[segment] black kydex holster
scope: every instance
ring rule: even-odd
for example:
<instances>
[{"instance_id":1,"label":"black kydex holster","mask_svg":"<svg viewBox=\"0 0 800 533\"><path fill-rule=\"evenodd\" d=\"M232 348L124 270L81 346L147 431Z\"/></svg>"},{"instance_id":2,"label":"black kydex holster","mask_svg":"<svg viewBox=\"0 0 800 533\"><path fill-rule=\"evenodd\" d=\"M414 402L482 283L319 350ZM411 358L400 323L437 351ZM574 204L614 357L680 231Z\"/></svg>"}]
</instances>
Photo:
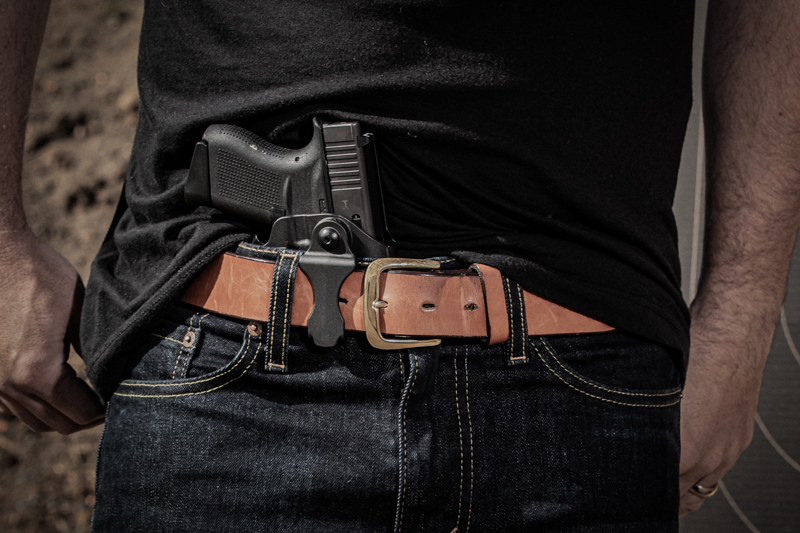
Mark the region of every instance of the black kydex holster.
<instances>
[{"instance_id":1,"label":"black kydex holster","mask_svg":"<svg viewBox=\"0 0 800 533\"><path fill-rule=\"evenodd\" d=\"M249 131L232 125L213 125L207 128L201 141L196 145L185 187L185 200L191 205L212 206L231 216L249 222L257 232L269 230L268 246L305 250L298 265L310 280L314 291L315 305L309 321L308 335L317 346L334 347L344 336L344 323L338 304L338 294L344 279L355 269L356 257L375 258L391 256L392 239L386 227L373 134L362 134L358 122L324 123L314 118L312 140L301 149L289 149L271 144Z\"/></svg>"}]
</instances>

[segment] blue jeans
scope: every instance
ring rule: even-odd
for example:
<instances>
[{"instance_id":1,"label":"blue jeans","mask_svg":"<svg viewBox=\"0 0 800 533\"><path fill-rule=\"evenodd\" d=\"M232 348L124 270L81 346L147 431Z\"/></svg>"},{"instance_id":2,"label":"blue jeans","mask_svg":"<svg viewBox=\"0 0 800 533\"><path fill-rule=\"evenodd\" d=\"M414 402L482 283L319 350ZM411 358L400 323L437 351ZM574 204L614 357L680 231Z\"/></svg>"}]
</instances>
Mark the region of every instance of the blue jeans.
<instances>
[{"instance_id":1,"label":"blue jeans","mask_svg":"<svg viewBox=\"0 0 800 533\"><path fill-rule=\"evenodd\" d=\"M515 347L445 342L442 346L397 352L376 351L358 334L331 350L309 345L302 331L288 329L281 343L267 338L270 329L176 305L135 350L132 367L110 402L98 460L94 532L162 531L487 532L499 531L640 532L677 532L680 374L666 349L619 332L528 339Z\"/></svg>"}]
</instances>

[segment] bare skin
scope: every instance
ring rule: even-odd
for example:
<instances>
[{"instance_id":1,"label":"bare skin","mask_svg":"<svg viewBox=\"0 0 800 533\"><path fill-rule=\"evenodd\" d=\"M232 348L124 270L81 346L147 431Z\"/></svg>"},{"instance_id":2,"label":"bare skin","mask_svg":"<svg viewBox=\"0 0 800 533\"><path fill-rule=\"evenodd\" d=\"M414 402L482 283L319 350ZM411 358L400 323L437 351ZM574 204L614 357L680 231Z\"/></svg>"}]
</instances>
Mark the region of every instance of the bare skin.
<instances>
[{"instance_id":1,"label":"bare skin","mask_svg":"<svg viewBox=\"0 0 800 533\"><path fill-rule=\"evenodd\" d=\"M682 409L681 436L682 443L680 515L698 509L704 499L687 492L695 484L712 488L731 467L751 441L762 373L782 303L792 248L800 219L800 17L800 10L793 1L753 2L746 0L712 0L709 7L704 64L704 115L706 124L708 195L704 262L698 294L692 305L691 353Z\"/></svg>"},{"instance_id":2,"label":"bare skin","mask_svg":"<svg viewBox=\"0 0 800 533\"><path fill-rule=\"evenodd\" d=\"M78 327L83 284L74 268L65 258L36 239L26 224L22 204L20 188L24 134L34 69L40 47L50 0L0 3L0 203L0 240L0 293L2 297L0 308L0 411L16 416L35 431L56 431L67 434L102 423L103 407L94 392L67 363L70 343L78 349Z\"/></svg>"}]
</instances>

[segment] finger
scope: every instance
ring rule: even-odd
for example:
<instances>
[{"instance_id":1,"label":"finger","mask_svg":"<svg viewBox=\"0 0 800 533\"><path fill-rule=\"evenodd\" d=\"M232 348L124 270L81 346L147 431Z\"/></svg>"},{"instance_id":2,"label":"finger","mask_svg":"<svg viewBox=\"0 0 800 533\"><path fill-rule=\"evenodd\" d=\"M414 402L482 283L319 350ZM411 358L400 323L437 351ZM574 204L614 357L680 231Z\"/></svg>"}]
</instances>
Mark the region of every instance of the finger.
<instances>
[{"instance_id":1,"label":"finger","mask_svg":"<svg viewBox=\"0 0 800 533\"><path fill-rule=\"evenodd\" d=\"M77 377L75 370L69 365L64 363L62 373L49 395L41 397L47 402L51 404L65 416L81 427L89 427L104 419L105 415L105 410L97 394L86 382Z\"/></svg>"},{"instance_id":2,"label":"finger","mask_svg":"<svg viewBox=\"0 0 800 533\"><path fill-rule=\"evenodd\" d=\"M59 433L65 435L71 434L97 425L102 422L104 417L101 409L101 414L78 422L67 416L55 406L36 396L30 396L29 401L26 405L32 413L40 417L40 419ZM38 406L38 409L32 406Z\"/></svg>"},{"instance_id":3,"label":"finger","mask_svg":"<svg viewBox=\"0 0 800 533\"><path fill-rule=\"evenodd\" d=\"M66 341L72 344L79 356L82 352L80 342L80 323L83 304L85 291L84 284L79 274L76 278L73 294L71 311L66 333Z\"/></svg>"},{"instance_id":4,"label":"finger","mask_svg":"<svg viewBox=\"0 0 800 533\"><path fill-rule=\"evenodd\" d=\"M703 496L696 494L689 489L694 486L699 485L705 488L710 489L718 486L721 481L721 477L716 475L712 475L704 478L691 484L683 494L682 492L680 499L679 516L682 516L697 509L710 497L714 495L713 493L707 496Z\"/></svg>"},{"instance_id":5,"label":"finger","mask_svg":"<svg viewBox=\"0 0 800 533\"><path fill-rule=\"evenodd\" d=\"M692 494L687 493L687 494L681 497L679 507L679 517L681 517L700 508L704 502L703 499Z\"/></svg>"},{"instance_id":6,"label":"finger","mask_svg":"<svg viewBox=\"0 0 800 533\"><path fill-rule=\"evenodd\" d=\"M682 496L688 493L689 489L699 481L696 481L708 475L708 471L703 471L696 467L681 474L679 485L679 494Z\"/></svg>"},{"instance_id":7,"label":"finger","mask_svg":"<svg viewBox=\"0 0 800 533\"><path fill-rule=\"evenodd\" d=\"M42 375L40 380L29 385L7 391L7 395L41 421L62 434L66 434L97 425L104 417L104 408L97 395L88 384L78 377L74 369L66 362L55 367L54 371Z\"/></svg>"},{"instance_id":8,"label":"finger","mask_svg":"<svg viewBox=\"0 0 800 533\"><path fill-rule=\"evenodd\" d=\"M693 486L698 485L708 488L716 486L728 470L722 467L712 468L707 467L703 468L698 466L680 475L679 485L679 494L682 496L689 493L689 491Z\"/></svg>"},{"instance_id":9,"label":"finger","mask_svg":"<svg viewBox=\"0 0 800 533\"><path fill-rule=\"evenodd\" d=\"M3 403L2 398L0 398L0 413L4 415L10 416L14 416L10 409Z\"/></svg>"},{"instance_id":10,"label":"finger","mask_svg":"<svg viewBox=\"0 0 800 533\"><path fill-rule=\"evenodd\" d=\"M47 423L56 431L65 435L70 434L99 425L104 422L104 414L102 408L99 415L78 422L63 414L57 407L50 404L39 397L33 396L29 398L30 402L41 407L43 415L46 417L41 419ZM38 411L31 409L35 415ZM29 402L28 406L32 405Z\"/></svg>"},{"instance_id":11,"label":"finger","mask_svg":"<svg viewBox=\"0 0 800 533\"><path fill-rule=\"evenodd\" d=\"M49 426L28 410L13 399L4 395L2 398L3 403L11 412L11 414L20 420L24 424L34 432L41 433L53 431L53 428Z\"/></svg>"},{"instance_id":12,"label":"finger","mask_svg":"<svg viewBox=\"0 0 800 533\"><path fill-rule=\"evenodd\" d=\"M97 397L82 380L77 378L74 369L66 364L62 364L54 385L48 386L49 379L43 379L36 388L15 388L5 391L5 396L9 401L9 406L16 415L34 430L54 430L62 434L69 434L94 424L98 419L102 418L102 407ZM24 419L19 413L24 411L26 415ZM82 391L83 397L73 391ZM88 389L91 395L87 395L84 389ZM40 424L36 424L33 419L39 420ZM66 409L67 413L61 411ZM89 399L85 400L86 395Z\"/></svg>"},{"instance_id":13,"label":"finger","mask_svg":"<svg viewBox=\"0 0 800 533\"><path fill-rule=\"evenodd\" d=\"M43 423L53 430L64 435L71 434L83 429L82 425L77 423L66 416L51 404L36 395L12 392L11 397L14 401L25 409Z\"/></svg>"}]
</instances>

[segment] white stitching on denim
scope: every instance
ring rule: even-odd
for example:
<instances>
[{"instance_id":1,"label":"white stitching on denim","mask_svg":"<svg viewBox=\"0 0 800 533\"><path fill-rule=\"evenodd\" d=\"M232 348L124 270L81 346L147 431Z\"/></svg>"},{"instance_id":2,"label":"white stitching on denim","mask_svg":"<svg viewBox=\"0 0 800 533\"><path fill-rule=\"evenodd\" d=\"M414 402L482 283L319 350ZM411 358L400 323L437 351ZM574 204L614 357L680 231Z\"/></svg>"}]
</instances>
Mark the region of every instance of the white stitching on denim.
<instances>
[{"instance_id":1,"label":"white stitching on denim","mask_svg":"<svg viewBox=\"0 0 800 533\"><path fill-rule=\"evenodd\" d=\"M287 337L288 322L292 319L288 315L291 300L294 277L292 271L299 255L299 253L295 253L293 257L292 262L289 268L290 272L290 277L287 284L286 299L284 315L283 331L281 349L281 369L285 368L285 363L286 348L288 341Z\"/></svg>"},{"instance_id":2,"label":"white stitching on denim","mask_svg":"<svg viewBox=\"0 0 800 533\"><path fill-rule=\"evenodd\" d=\"M586 380L573 372L561 362L561 361L554 353L548 344L545 343L545 347L551 356L559 365L563 370L585 384L610 393L630 396L653 397L662 397L671 396L680 393L681 389L679 388L669 392L661 393L641 393L620 391L604 387Z\"/></svg>"},{"instance_id":3,"label":"white stitching on denim","mask_svg":"<svg viewBox=\"0 0 800 533\"><path fill-rule=\"evenodd\" d=\"M519 300L521 329L523 329L523 339L521 343L522 347L522 356L516 356L512 352L511 361L523 361L527 362L528 358L526 349L527 339L527 329L526 316L522 310L524 305L524 296L520 285L517 285L517 291Z\"/></svg>"},{"instance_id":4,"label":"white stitching on denim","mask_svg":"<svg viewBox=\"0 0 800 533\"><path fill-rule=\"evenodd\" d=\"M457 416L459 432L460 469L460 477L458 503L458 512L456 526L452 531L457 531L460 524L462 508L463 498L464 461L463 444L463 431L462 427L458 395L459 390L457 361L458 355L458 349L456 346L454 358L454 371L455 393L456 412Z\"/></svg>"},{"instance_id":5,"label":"white stitching on denim","mask_svg":"<svg viewBox=\"0 0 800 533\"><path fill-rule=\"evenodd\" d=\"M465 385L466 397L467 417L470 439L470 489L469 493L470 501L468 509L466 532L464 533L468 533L471 521L471 514L473 499L474 475L474 458L473 435L473 431L471 422L471 418L469 396L469 381L468 368L469 346L466 347L465 362Z\"/></svg>"},{"instance_id":6,"label":"white stitching on denim","mask_svg":"<svg viewBox=\"0 0 800 533\"><path fill-rule=\"evenodd\" d=\"M189 353L187 353L187 357L184 359L184 363L181 370L181 376L185 378L188 366L188 363L191 358ZM202 323L205 318L209 316L209 313L207 313L200 317L195 331L200 331ZM196 348L197 339L195 336L195 340L192 345L192 348ZM191 329L188 331L192 331Z\"/></svg>"},{"instance_id":7,"label":"white stitching on denim","mask_svg":"<svg viewBox=\"0 0 800 533\"><path fill-rule=\"evenodd\" d=\"M241 364L244 359L244 355L249 347L250 343L250 335L248 334L247 344L245 345L244 352L235 365L219 375L212 375L205 378L194 381L174 383L142 383L123 381L119 385L145 387L165 387L188 386L212 380L225 375L233 371Z\"/></svg>"},{"instance_id":8,"label":"white stitching on denim","mask_svg":"<svg viewBox=\"0 0 800 533\"><path fill-rule=\"evenodd\" d=\"M269 355L268 366L272 366L273 356L274 335L275 331L274 317L274 313L277 306L277 298L275 294L271 294L272 303L272 307L269 314L270 333L269 344ZM279 281L279 277L283 262L284 252L281 252L277 260L275 269L273 272L273 279L276 280L271 283L271 292L274 292L277 288L277 284Z\"/></svg>"},{"instance_id":9,"label":"white stitching on denim","mask_svg":"<svg viewBox=\"0 0 800 533\"><path fill-rule=\"evenodd\" d=\"M113 395L127 397L152 398L166 398L188 396L206 394L224 387L244 376L249 370L253 362L257 359L257 355L261 345L260 341L247 366L242 373L216 387L203 391L188 393L182 393L158 395L135 394L131 394L115 392ZM242 360L226 372L214 377L219 377L226 374L236 368ZM245 349L245 354L249 349L250 343L250 339L249 337ZM192 385L200 382L191 382ZM163 386L173 386L168 384ZM130 385L134 384L126 384Z\"/></svg>"},{"instance_id":10,"label":"white stitching on denim","mask_svg":"<svg viewBox=\"0 0 800 533\"><path fill-rule=\"evenodd\" d=\"M513 302L511 302L510 289L509 284L507 278L503 277L503 284L506 301L509 313L508 322L510 338L510 359L513 360L515 354L514 345L514 325L513 316L514 318L513 309Z\"/></svg>"},{"instance_id":11,"label":"white stitching on denim","mask_svg":"<svg viewBox=\"0 0 800 533\"><path fill-rule=\"evenodd\" d=\"M177 357L176 358L172 373L172 380L176 379L176 372L181 358L183 354L183 352L186 347L185 343L181 342L182 346ZM190 319L186 334L184 336L191 332L193 328L194 320L199 314L199 312L193 315Z\"/></svg>"},{"instance_id":12,"label":"white stitching on denim","mask_svg":"<svg viewBox=\"0 0 800 533\"><path fill-rule=\"evenodd\" d=\"M585 395L596 399L614 404L633 407L650 407L661 408L673 406L681 402L681 396L679 395L677 400L671 403L665 404L636 404L616 401L591 394L576 387L568 382L561 376L551 368L535 344L532 346L541 360L552 374L569 387L578 392Z\"/></svg>"},{"instance_id":13,"label":"white stitching on denim","mask_svg":"<svg viewBox=\"0 0 800 533\"><path fill-rule=\"evenodd\" d=\"M406 417L408 405L410 401L414 385L416 381L418 370L418 358L416 354L414 354L414 374L411 385L409 388L407 400L404 407L403 414L403 489L401 493L400 513L397 533L401 533L404 512L405 496L407 485L407 447L408 449L406 426Z\"/></svg>"},{"instance_id":14,"label":"white stitching on denim","mask_svg":"<svg viewBox=\"0 0 800 533\"><path fill-rule=\"evenodd\" d=\"M184 348L185 350L185 344L184 346L183 342L180 350L179 353L176 358L171 377L173 380L176 379L176 373L178 365L183 353ZM191 331L191 328L186 331Z\"/></svg>"},{"instance_id":15,"label":"white stitching on denim","mask_svg":"<svg viewBox=\"0 0 800 533\"><path fill-rule=\"evenodd\" d=\"M400 404L402 404L405 390L405 372L403 355L402 351L398 351L398 355L400 367L400 383L401 387L400 392ZM403 443L403 455L405 452L405 407L404 405L403 426L403 436L398 435L398 441ZM404 486L405 478L405 464L402 465L402 480L399 473L398 475L398 485L402 481Z\"/></svg>"}]
</instances>

